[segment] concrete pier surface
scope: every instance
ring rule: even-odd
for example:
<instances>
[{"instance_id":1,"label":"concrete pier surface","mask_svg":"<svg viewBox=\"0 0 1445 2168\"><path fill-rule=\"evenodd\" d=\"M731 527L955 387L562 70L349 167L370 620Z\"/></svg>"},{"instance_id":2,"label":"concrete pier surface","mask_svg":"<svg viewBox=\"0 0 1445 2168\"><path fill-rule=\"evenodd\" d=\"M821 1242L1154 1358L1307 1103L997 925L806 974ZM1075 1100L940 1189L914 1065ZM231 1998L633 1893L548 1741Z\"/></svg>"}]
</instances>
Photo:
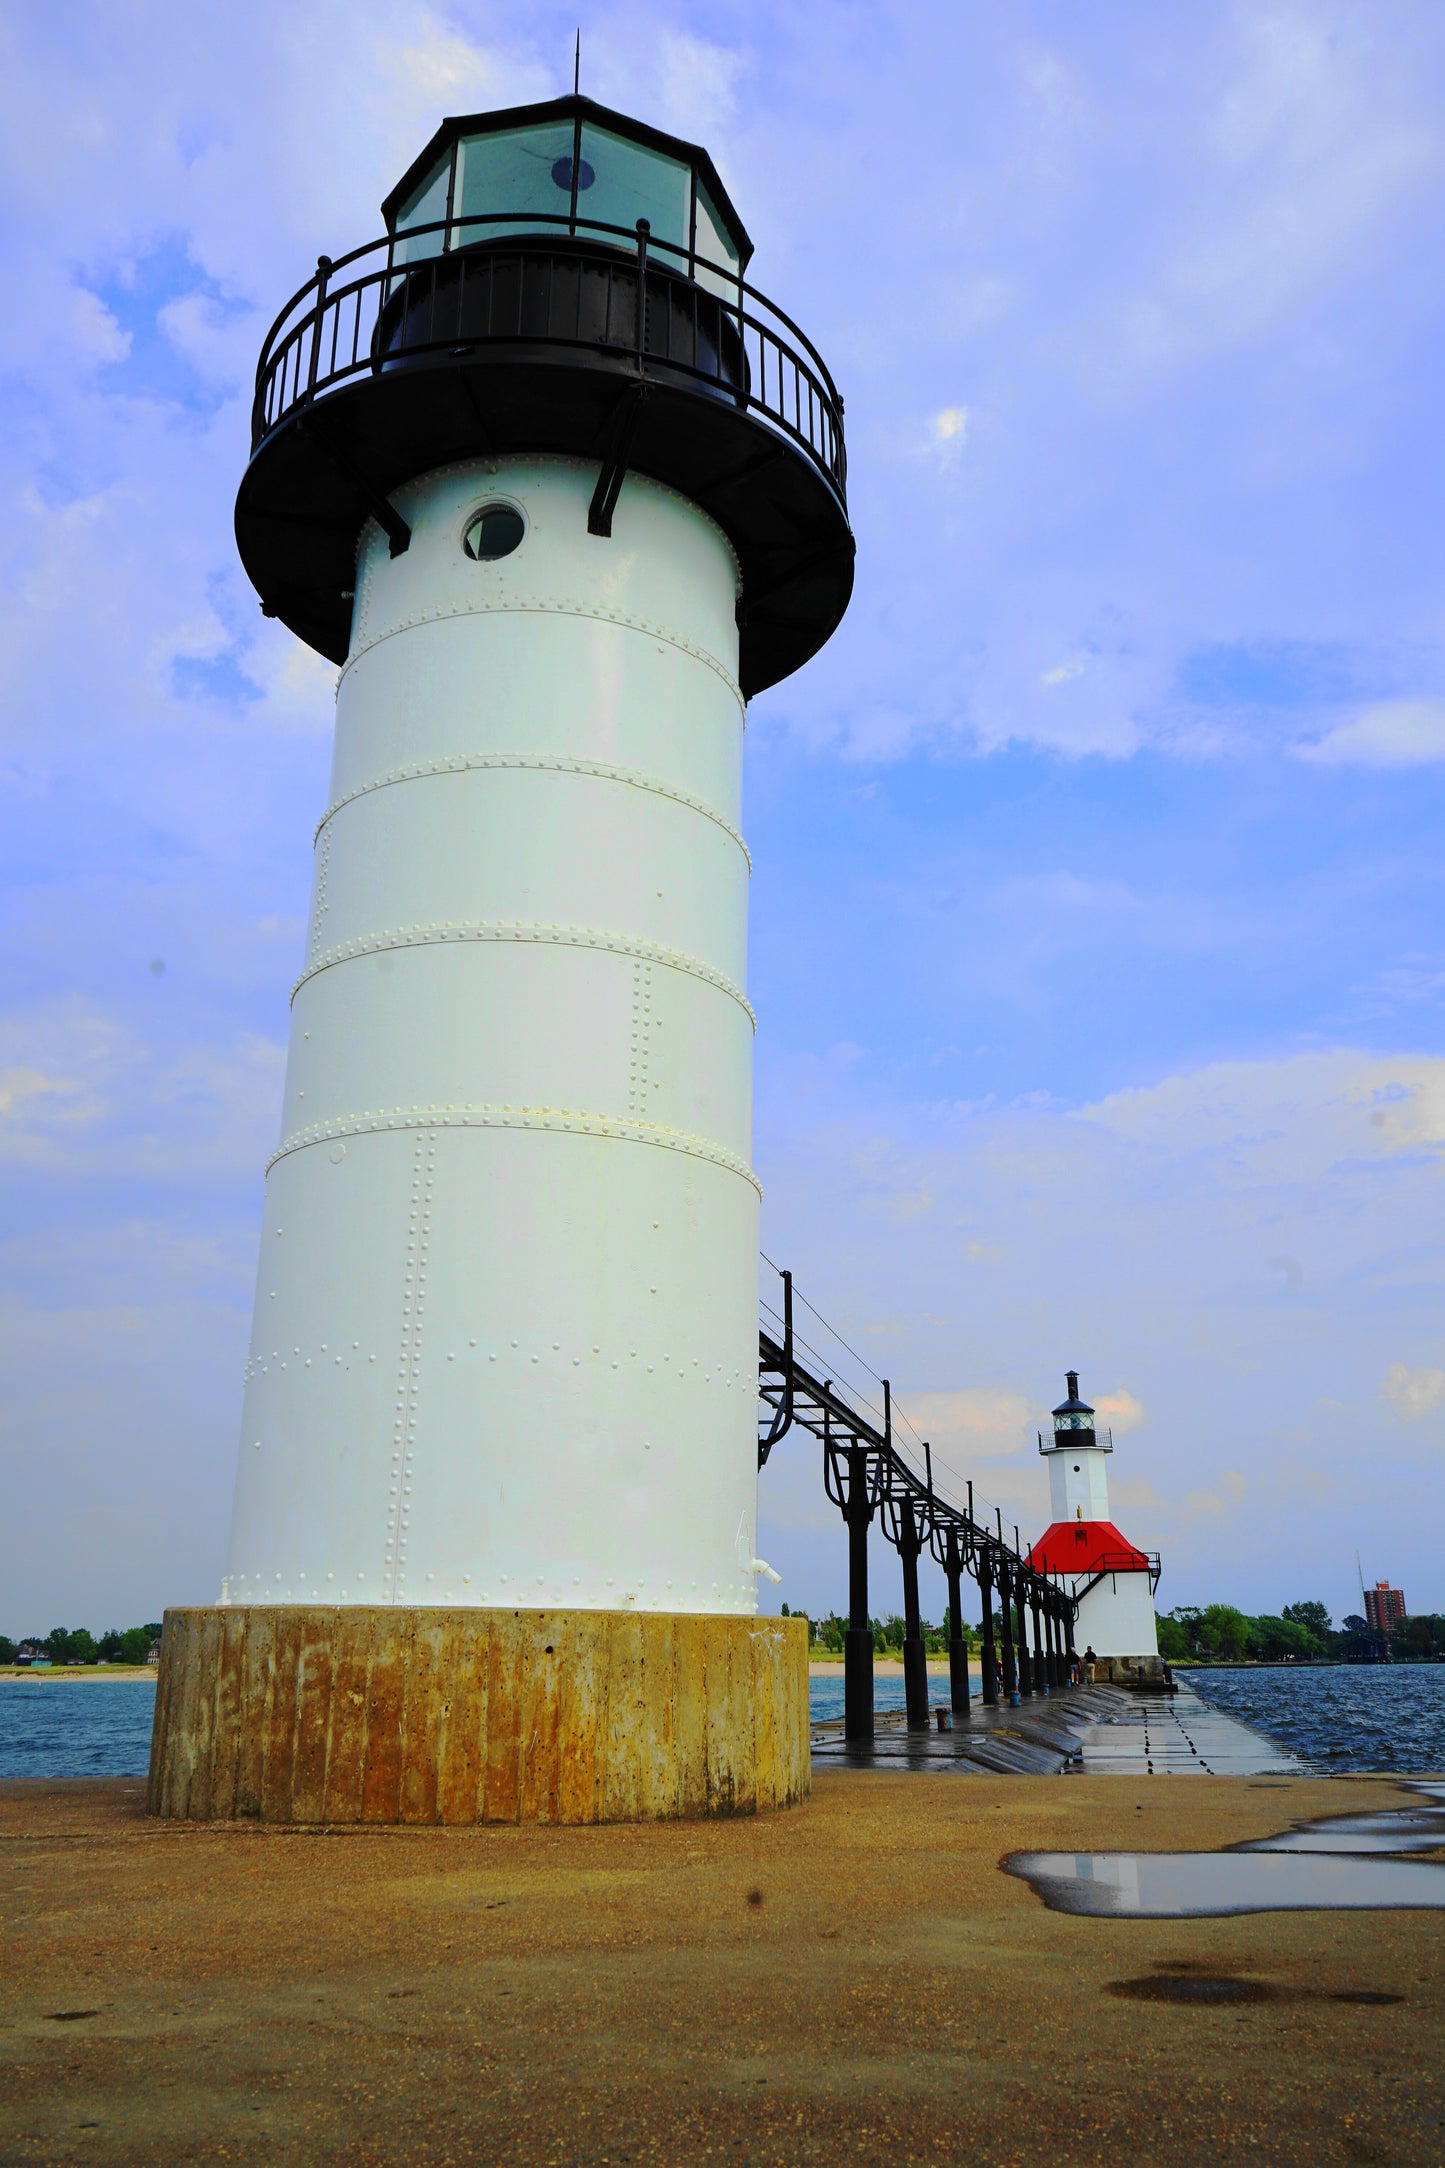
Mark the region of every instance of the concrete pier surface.
<instances>
[{"instance_id":1,"label":"concrete pier surface","mask_svg":"<svg viewBox=\"0 0 1445 2168\"><path fill-rule=\"evenodd\" d=\"M1177 1921L1088 1919L1052 1912L997 1862L1013 1849L1209 1849L1283 1829L1295 1819L1397 1807L1415 1798L1389 1779L1008 1777L903 1783L895 1773L819 1768L812 1798L792 1810L726 1821L623 1826L353 1827L338 1831L147 1820L140 1780L0 1785L0 1909L6 1959L0 2042L0 2163L166 2164L217 2161L375 2168L702 2163L778 2168L807 2164L1080 2163L1438 2163L1445 2158L1445 1915L1323 1912Z\"/></svg>"},{"instance_id":2,"label":"concrete pier surface","mask_svg":"<svg viewBox=\"0 0 1445 2168\"><path fill-rule=\"evenodd\" d=\"M813 1766L947 1774L1226 1775L1253 1777L1313 1774L1293 1753L1184 1688L1171 1696L1094 1685L990 1707L975 1699L968 1717L948 1718L947 1730L909 1731L901 1711L878 1712L872 1742L848 1742L841 1718L815 1721L812 1727Z\"/></svg>"}]
</instances>

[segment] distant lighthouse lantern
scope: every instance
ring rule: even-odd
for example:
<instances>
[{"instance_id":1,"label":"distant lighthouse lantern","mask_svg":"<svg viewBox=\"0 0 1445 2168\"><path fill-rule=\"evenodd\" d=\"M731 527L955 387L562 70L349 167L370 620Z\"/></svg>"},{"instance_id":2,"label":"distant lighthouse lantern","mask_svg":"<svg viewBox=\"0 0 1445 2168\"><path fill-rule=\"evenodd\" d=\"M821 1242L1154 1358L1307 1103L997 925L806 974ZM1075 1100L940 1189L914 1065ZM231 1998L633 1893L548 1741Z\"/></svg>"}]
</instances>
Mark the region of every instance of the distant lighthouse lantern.
<instances>
[{"instance_id":1,"label":"distant lighthouse lantern","mask_svg":"<svg viewBox=\"0 0 1445 2168\"><path fill-rule=\"evenodd\" d=\"M1053 1410L1053 1425L1057 1444L1077 1446L1092 1442L1095 1431L1095 1409L1078 1396L1078 1373L1071 1371L1066 1374L1068 1393L1066 1400Z\"/></svg>"}]
</instances>

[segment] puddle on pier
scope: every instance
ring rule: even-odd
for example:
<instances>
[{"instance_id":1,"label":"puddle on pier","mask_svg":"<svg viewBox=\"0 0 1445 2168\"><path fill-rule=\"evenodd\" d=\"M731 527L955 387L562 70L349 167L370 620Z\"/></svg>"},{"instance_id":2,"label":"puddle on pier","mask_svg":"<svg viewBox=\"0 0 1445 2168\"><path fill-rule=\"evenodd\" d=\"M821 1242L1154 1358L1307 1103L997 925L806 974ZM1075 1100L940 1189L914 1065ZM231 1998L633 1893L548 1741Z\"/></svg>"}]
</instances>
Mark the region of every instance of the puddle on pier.
<instances>
[{"instance_id":1,"label":"puddle on pier","mask_svg":"<svg viewBox=\"0 0 1445 2168\"><path fill-rule=\"evenodd\" d=\"M1197 1917L1298 1909L1445 1909L1445 1863L1400 1855L1445 1849L1445 1785L1409 1786L1430 1803L1413 1809L1341 1817L1297 1825L1287 1832L1215 1853L1017 1853L1003 1861L1005 1870L1028 1881L1049 1909L1080 1915L1119 1917Z\"/></svg>"}]
</instances>

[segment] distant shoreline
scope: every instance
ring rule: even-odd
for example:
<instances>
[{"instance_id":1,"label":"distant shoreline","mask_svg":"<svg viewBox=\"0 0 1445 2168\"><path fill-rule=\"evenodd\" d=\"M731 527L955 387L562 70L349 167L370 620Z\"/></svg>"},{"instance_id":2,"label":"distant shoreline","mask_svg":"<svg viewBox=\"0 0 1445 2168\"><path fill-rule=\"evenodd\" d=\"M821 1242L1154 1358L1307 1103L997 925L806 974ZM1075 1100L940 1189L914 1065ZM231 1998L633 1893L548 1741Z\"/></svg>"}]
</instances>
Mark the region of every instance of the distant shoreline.
<instances>
[{"instance_id":1,"label":"distant shoreline","mask_svg":"<svg viewBox=\"0 0 1445 2168\"><path fill-rule=\"evenodd\" d=\"M810 1678L845 1677L844 1661L840 1658L835 1660L822 1660L810 1659L808 1668ZM902 1677L905 1671L901 1660L874 1658L873 1676ZM931 1677L948 1677L950 1664L946 1658L930 1658L927 1671ZM981 1662L975 1659L970 1662L970 1675L982 1678Z\"/></svg>"},{"instance_id":2,"label":"distant shoreline","mask_svg":"<svg viewBox=\"0 0 1445 2168\"><path fill-rule=\"evenodd\" d=\"M156 1680L158 1667L153 1665L127 1666L111 1665L70 1667L61 1666L0 1666L0 1679L41 1682L57 1682L110 1683L121 1681Z\"/></svg>"}]
</instances>

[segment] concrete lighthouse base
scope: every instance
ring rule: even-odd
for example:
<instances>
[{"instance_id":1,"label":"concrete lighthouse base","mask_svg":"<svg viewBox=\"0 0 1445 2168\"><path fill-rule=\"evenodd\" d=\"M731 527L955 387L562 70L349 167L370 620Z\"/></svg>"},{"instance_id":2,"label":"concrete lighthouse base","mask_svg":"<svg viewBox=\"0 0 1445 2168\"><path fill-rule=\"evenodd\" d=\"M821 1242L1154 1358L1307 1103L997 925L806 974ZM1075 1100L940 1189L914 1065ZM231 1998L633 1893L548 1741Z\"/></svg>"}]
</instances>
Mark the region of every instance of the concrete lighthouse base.
<instances>
[{"instance_id":1,"label":"concrete lighthouse base","mask_svg":"<svg viewBox=\"0 0 1445 2168\"><path fill-rule=\"evenodd\" d=\"M600 1823L737 1814L796 1803L811 1790L806 1622L759 1617L568 1610L275 1605L179 1609L166 1612L149 1771L148 1811L169 1818L297 1823Z\"/></svg>"}]
</instances>

